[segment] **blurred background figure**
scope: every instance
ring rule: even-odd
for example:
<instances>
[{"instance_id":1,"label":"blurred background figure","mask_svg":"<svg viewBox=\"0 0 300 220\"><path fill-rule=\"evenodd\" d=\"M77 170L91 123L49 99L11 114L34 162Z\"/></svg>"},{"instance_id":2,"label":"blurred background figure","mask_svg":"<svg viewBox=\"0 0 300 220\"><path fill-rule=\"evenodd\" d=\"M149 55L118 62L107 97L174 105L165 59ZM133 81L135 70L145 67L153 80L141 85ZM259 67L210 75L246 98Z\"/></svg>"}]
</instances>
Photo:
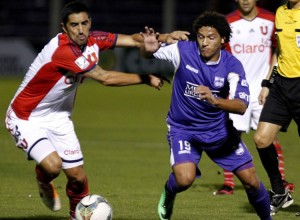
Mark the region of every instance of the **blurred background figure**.
<instances>
[{"instance_id":1,"label":"blurred background figure","mask_svg":"<svg viewBox=\"0 0 300 220\"><path fill-rule=\"evenodd\" d=\"M243 132L248 133L250 129L256 130L263 105L258 102L258 98L261 87L262 80L265 79L269 71L272 57L275 50L276 44L275 33L274 14L268 11L256 6L258 0L236 0L238 9L227 15L228 22L231 24L232 32L232 36L228 45L228 50L241 61L245 69L247 81L248 81L250 90L250 103L244 115L230 114L230 116L234 123L234 125L241 135ZM224 170L224 182L222 187L213 194L216 195L233 195L235 185L233 173L228 171ZM288 183L285 179L284 159L281 145L277 139L273 141L278 155L279 163L279 168L285 187L294 192L294 183Z\"/></svg>"},{"instance_id":2,"label":"blurred background figure","mask_svg":"<svg viewBox=\"0 0 300 220\"><path fill-rule=\"evenodd\" d=\"M235 0L188 0L184 1L174 0L155 0L151 1L143 0L136 1L108 0L99 1L93 0L81 0L91 8L91 13L93 17L93 29L100 29L105 31L114 33L119 32L126 34L137 33L143 30L141 23L152 27L163 34L175 30L187 30L192 32L191 24L194 18L206 10L212 10L227 14L235 9ZM54 35L60 31L60 13L64 4L70 2L70 0L24 0L16 2L12 1L0 1L0 28L1 32L0 43L2 49L0 52L0 77L4 75L10 76L15 75L19 76L25 72L37 54L50 39ZM113 51L108 51L100 55L102 62L104 68L128 72L139 72L146 73L147 71L168 74L173 74L172 66L160 61L149 61L139 58L138 50L132 49L121 50L117 49ZM282 0L273 1L271 0L260 0L257 4L274 12L277 7L281 4Z\"/></svg>"}]
</instances>

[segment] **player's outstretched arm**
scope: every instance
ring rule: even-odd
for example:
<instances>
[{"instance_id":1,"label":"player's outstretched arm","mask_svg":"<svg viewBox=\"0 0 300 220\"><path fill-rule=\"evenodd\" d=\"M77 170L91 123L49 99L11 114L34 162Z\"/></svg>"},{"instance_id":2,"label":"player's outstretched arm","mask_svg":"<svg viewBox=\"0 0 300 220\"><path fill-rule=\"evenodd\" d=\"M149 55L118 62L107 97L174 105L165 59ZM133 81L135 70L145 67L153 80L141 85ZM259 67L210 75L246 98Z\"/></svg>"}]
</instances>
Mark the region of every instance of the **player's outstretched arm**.
<instances>
[{"instance_id":1,"label":"player's outstretched arm","mask_svg":"<svg viewBox=\"0 0 300 220\"><path fill-rule=\"evenodd\" d=\"M149 28L145 28L145 31L140 33L143 39L143 44L140 49L141 55L145 58L152 58L154 53L160 48L161 44L162 43L158 40L159 36L159 33L155 32L154 31L153 29Z\"/></svg>"},{"instance_id":2,"label":"player's outstretched arm","mask_svg":"<svg viewBox=\"0 0 300 220\"><path fill-rule=\"evenodd\" d=\"M146 84L159 90L160 90L163 85L163 79L154 75L148 74L150 75L143 75L132 73L127 73L116 71L108 71L103 69L98 65L96 65L96 67L90 71L85 73L84 76L95 80L103 85L108 86L125 86L141 84Z\"/></svg>"},{"instance_id":3,"label":"player's outstretched arm","mask_svg":"<svg viewBox=\"0 0 300 220\"><path fill-rule=\"evenodd\" d=\"M174 31L170 33L162 34L155 32L153 28L150 28L146 26L144 32L150 31L156 34L159 42L170 44L175 43L180 40L188 40L189 38L190 33L186 31L179 31L181 30ZM143 38L140 33L130 35L118 34L118 38L115 46L118 47L141 47L143 44Z\"/></svg>"}]
</instances>

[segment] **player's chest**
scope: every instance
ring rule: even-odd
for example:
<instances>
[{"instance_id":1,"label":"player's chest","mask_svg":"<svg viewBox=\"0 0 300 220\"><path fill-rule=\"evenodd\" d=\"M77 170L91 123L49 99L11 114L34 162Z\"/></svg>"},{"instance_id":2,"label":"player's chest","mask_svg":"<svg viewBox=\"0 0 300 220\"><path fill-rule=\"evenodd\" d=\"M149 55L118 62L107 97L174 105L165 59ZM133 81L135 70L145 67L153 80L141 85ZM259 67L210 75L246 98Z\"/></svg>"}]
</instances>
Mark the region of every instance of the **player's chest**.
<instances>
[{"instance_id":1,"label":"player's chest","mask_svg":"<svg viewBox=\"0 0 300 220\"><path fill-rule=\"evenodd\" d=\"M272 36L274 28L274 23L267 21L261 20L249 22L250 21L246 21L242 20L244 21L234 23L231 25L232 31L232 36L230 40L231 42L240 43L247 43L258 44L265 43L265 41L270 40Z\"/></svg>"}]
</instances>

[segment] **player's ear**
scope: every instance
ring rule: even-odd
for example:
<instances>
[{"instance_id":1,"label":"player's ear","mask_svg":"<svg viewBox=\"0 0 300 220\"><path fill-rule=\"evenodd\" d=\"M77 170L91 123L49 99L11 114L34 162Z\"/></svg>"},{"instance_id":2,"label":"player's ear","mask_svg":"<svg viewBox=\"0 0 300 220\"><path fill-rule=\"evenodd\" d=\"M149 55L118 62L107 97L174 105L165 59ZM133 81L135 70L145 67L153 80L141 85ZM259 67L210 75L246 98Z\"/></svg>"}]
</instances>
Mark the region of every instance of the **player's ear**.
<instances>
[{"instance_id":1,"label":"player's ear","mask_svg":"<svg viewBox=\"0 0 300 220\"><path fill-rule=\"evenodd\" d=\"M66 33L67 32L65 26L63 22L61 22L61 26L62 30Z\"/></svg>"},{"instance_id":2,"label":"player's ear","mask_svg":"<svg viewBox=\"0 0 300 220\"><path fill-rule=\"evenodd\" d=\"M224 44L225 42L225 37L222 37L221 40L221 44Z\"/></svg>"}]
</instances>

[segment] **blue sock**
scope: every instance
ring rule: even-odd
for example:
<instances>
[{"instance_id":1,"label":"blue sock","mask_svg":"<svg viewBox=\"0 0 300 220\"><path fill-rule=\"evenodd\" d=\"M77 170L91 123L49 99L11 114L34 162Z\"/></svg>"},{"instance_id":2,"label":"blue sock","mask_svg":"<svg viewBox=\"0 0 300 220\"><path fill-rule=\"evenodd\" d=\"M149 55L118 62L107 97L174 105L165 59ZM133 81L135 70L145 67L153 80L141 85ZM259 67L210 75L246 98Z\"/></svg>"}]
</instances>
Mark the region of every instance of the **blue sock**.
<instances>
[{"instance_id":1,"label":"blue sock","mask_svg":"<svg viewBox=\"0 0 300 220\"><path fill-rule=\"evenodd\" d=\"M260 218L262 220L270 220L272 219L270 215L270 201L268 192L262 182L260 182L260 188L257 190L249 189L251 190L246 190L247 195L250 203L254 208L255 209L257 214Z\"/></svg>"},{"instance_id":2,"label":"blue sock","mask_svg":"<svg viewBox=\"0 0 300 220\"><path fill-rule=\"evenodd\" d=\"M181 192L187 189L188 188L182 187L181 187L176 183L176 179L174 173L172 172L169 176L169 178L166 183L166 189L170 195L174 195L175 196L176 194Z\"/></svg>"}]
</instances>

